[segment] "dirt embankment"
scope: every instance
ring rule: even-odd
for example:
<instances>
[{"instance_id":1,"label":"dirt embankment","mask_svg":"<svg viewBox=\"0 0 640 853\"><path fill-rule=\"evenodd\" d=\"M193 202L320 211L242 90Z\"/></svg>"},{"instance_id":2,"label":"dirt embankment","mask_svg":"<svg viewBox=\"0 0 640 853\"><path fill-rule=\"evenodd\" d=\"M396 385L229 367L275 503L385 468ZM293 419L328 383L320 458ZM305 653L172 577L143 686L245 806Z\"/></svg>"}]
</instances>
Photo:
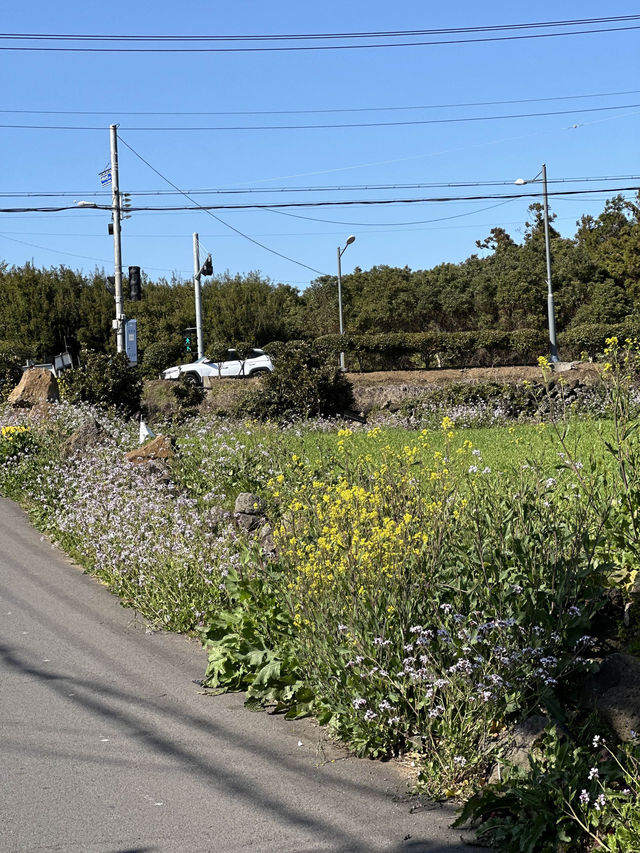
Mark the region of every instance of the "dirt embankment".
<instances>
[{"instance_id":1,"label":"dirt embankment","mask_svg":"<svg viewBox=\"0 0 640 853\"><path fill-rule=\"evenodd\" d=\"M383 371L367 373L347 373L353 385L357 411L367 411L401 403L405 400L422 396L433 390L450 385L462 383L474 384L491 382L500 384L515 383L525 381L540 382L543 376L538 366L507 366L478 368L399 371ZM204 411L227 411L245 391L260 380L219 379L207 393L202 407ZM171 393L172 384L161 380L145 382L144 403L155 416L172 414L176 407L175 399ZM569 381L577 379L584 383L595 382L599 374L600 366L590 363L572 363L570 369L554 374Z\"/></svg>"},{"instance_id":2,"label":"dirt embankment","mask_svg":"<svg viewBox=\"0 0 640 853\"><path fill-rule=\"evenodd\" d=\"M380 407L387 403L397 403L405 399L419 397L435 389L450 385L462 383L476 384L489 382L503 384L515 384L526 380L530 382L542 382L542 372L538 366L505 366L456 369L443 368L430 370L394 371L363 373L347 373L348 377L353 385L357 408L364 411ZM599 366L589 362L561 365L561 369L556 373L552 374L553 378L562 378L568 381L576 379L588 384L596 381L600 372Z\"/></svg>"}]
</instances>

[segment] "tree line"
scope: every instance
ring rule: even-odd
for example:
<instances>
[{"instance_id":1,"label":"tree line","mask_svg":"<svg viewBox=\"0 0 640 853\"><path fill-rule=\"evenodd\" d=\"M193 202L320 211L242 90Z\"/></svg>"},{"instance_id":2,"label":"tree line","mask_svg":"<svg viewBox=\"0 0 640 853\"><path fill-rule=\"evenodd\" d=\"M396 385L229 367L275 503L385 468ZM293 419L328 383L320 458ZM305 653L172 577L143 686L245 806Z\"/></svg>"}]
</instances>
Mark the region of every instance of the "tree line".
<instances>
[{"instance_id":1,"label":"tree line","mask_svg":"<svg viewBox=\"0 0 640 853\"><path fill-rule=\"evenodd\" d=\"M342 276L344 327L351 334L436 332L546 330L546 261L542 205L533 203L522 242L516 242L503 228L495 228L476 244L479 251L460 263L444 263L423 271L382 265ZM550 222L550 236L557 329L561 332L586 323L613 324L640 317L640 193L634 201L617 196L606 201L601 215L580 218L574 238L563 238ZM45 360L66 349L113 350L114 302L103 270L88 276L64 267L40 269L28 264L18 267L0 264L0 354L14 352L22 358ZM274 283L256 271L243 275L220 274L204 281L202 299L205 348L247 343L256 346L331 335L338 331L337 277L321 275L302 294L286 283ZM184 357L184 329L194 326L193 284L175 279L152 281L143 274L142 301L125 303L125 314L138 319L138 342L142 360L154 369L163 361Z\"/></svg>"}]
</instances>

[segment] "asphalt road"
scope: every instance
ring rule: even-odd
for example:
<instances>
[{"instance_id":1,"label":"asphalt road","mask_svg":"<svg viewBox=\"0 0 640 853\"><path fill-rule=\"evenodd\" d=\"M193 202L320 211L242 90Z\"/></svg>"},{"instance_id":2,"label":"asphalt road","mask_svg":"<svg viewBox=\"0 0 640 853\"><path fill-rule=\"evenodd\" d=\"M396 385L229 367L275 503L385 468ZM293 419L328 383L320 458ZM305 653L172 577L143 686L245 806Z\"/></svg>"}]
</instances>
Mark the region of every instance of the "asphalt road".
<instances>
[{"instance_id":1,"label":"asphalt road","mask_svg":"<svg viewBox=\"0 0 640 853\"><path fill-rule=\"evenodd\" d=\"M195 682L204 674L205 655L197 642L175 635L149 631L143 620L71 563L30 527L20 508L0 498L0 850L105 853L149 853L153 851L233 853L250 850L260 853L313 853L323 851L449 853L471 849L461 841L461 832L449 829L453 811L441 808L417 808L397 795L406 794L406 782L398 766L353 758L327 742L323 731L309 721L287 722L279 717L245 710L240 695L205 697Z\"/></svg>"}]
</instances>

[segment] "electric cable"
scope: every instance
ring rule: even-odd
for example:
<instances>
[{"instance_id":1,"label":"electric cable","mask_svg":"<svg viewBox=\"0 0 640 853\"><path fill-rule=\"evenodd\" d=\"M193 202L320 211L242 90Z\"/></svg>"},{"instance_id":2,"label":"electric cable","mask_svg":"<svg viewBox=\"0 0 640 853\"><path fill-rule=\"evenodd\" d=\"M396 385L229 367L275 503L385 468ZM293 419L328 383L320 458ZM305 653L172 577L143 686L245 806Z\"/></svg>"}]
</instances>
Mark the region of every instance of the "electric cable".
<instances>
[{"instance_id":1,"label":"electric cable","mask_svg":"<svg viewBox=\"0 0 640 853\"><path fill-rule=\"evenodd\" d=\"M625 15L575 19L566 19L509 24L483 25L468 27L368 31L356 31L337 33L317 33L226 35L181 34L177 35L166 34L160 35L141 34L133 35L116 34L30 33L0 33L0 38L23 40L29 39L33 40L112 41L186 41L263 41L280 40L394 37L413 35L424 35L500 31L552 27L571 25L620 22L640 19L640 15Z\"/></svg>"},{"instance_id":2,"label":"electric cable","mask_svg":"<svg viewBox=\"0 0 640 853\"><path fill-rule=\"evenodd\" d=\"M334 224L363 227L369 226L373 224L377 226L410 225L424 224L461 218L494 209L508 203L515 199L508 199L486 207L475 210L449 216L424 220L420 220L398 223L372 223L350 222L347 223L339 221L306 216L292 213L282 210L267 208L270 212L299 219Z\"/></svg>"},{"instance_id":3,"label":"electric cable","mask_svg":"<svg viewBox=\"0 0 640 853\"><path fill-rule=\"evenodd\" d=\"M131 111L109 110L52 110L30 109L0 109L0 114L65 115L83 115L112 116L116 113L121 116L226 116L273 115L289 115L405 111L460 108L560 101L593 98L616 97L639 94L640 90L625 90L615 92L593 93L532 98L419 105L372 107L349 107L310 109L277 110L273 109L262 110L214 111Z\"/></svg>"},{"instance_id":4,"label":"electric cable","mask_svg":"<svg viewBox=\"0 0 640 853\"><path fill-rule=\"evenodd\" d=\"M309 124L249 125L167 126L120 126L121 130L132 132L136 131L173 132L249 131L343 129L386 127L399 127L450 124L530 118L602 112L609 112L614 110L633 109L640 107L640 103L625 104L525 113L511 113L502 115L462 116L443 118L390 121ZM104 132L104 127L100 126L15 124L3 123L0 127L6 129L93 131Z\"/></svg>"},{"instance_id":5,"label":"electric cable","mask_svg":"<svg viewBox=\"0 0 640 853\"><path fill-rule=\"evenodd\" d=\"M229 195L263 193L280 193L368 191L421 189L430 188L449 188L503 186L513 186L513 180L476 180L470 181L435 182L377 184L362 184L298 187L294 186L276 187L240 187L227 189L213 188L192 189L185 191L190 195ZM0 198L61 198L83 196L102 196L110 198L112 193L101 190L51 191L14 191L0 192ZM548 184L585 183L640 180L640 175L625 175L562 177L548 178ZM183 190L128 190L130 197L148 197L184 195Z\"/></svg>"},{"instance_id":6,"label":"electric cable","mask_svg":"<svg viewBox=\"0 0 640 853\"><path fill-rule=\"evenodd\" d=\"M102 43L107 42L167 43L254 42L344 41L348 39L396 39L411 36L440 36L463 35L467 38L409 42L387 41L364 44L289 44L273 46L226 47L80 47L5 45L0 47L4 51L22 51L112 53L227 53L346 50L461 44L546 38L632 30L640 28L638 24L628 23L640 19L639 15L629 15L528 23L472 27L349 33L313 33L270 35L188 36L160 36L146 35L130 36L95 34L52 34L10 33L0 34L0 41L45 41ZM470 35L482 33L512 33L525 30L560 28L575 26L589 27L606 23L619 25L611 27L602 26L588 29L501 35L487 35L469 39Z\"/></svg>"},{"instance_id":7,"label":"electric cable","mask_svg":"<svg viewBox=\"0 0 640 853\"><path fill-rule=\"evenodd\" d=\"M196 209L202 210L228 228L249 241L267 251L288 261L311 271L319 275L323 275L324 273L301 262L291 258L275 250L256 240L225 221L216 215L212 213L210 209L201 206L196 203ZM123 139L119 137L120 141L137 157L154 172L176 190L189 200L194 201L188 194L184 192L144 158Z\"/></svg>"},{"instance_id":8,"label":"electric cable","mask_svg":"<svg viewBox=\"0 0 640 853\"><path fill-rule=\"evenodd\" d=\"M268 203L223 204L201 205L191 199L187 193L181 192L183 196L194 202L193 206L131 206L131 212L140 212L157 211L163 212L229 210L270 210L278 208L310 208L352 206L398 205L424 203L441 203L495 200L506 201L514 199L543 198L544 192L531 192L507 194L492 194L457 196L440 196L413 198L373 199L356 199L344 200ZM631 186L551 191L547 193L548 197L559 198L573 196L611 193L640 192L640 185ZM0 208L1 213L48 212L55 212L78 209L77 205L46 206L28 207ZM130 150L162 178L175 187L172 183L132 149ZM111 211L111 205L92 204L90 209ZM251 238L224 222L225 225L253 242ZM279 255L287 260L306 266L283 255ZM266 251L274 251L260 244ZM123 144L130 148L128 144L120 137Z\"/></svg>"}]
</instances>

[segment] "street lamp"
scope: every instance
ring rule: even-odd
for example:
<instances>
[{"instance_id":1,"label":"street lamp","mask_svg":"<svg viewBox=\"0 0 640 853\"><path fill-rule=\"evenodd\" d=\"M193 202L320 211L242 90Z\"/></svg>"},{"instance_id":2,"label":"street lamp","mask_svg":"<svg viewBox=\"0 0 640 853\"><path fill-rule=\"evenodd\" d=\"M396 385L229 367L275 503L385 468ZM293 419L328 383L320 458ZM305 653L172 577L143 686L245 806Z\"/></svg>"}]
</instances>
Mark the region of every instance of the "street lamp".
<instances>
[{"instance_id":1,"label":"street lamp","mask_svg":"<svg viewBox=\"0 0 640 853\"><path fill-rule=\"evenodd\" d=\"M337 252L338 278L338 292L339 314L339 332L342 338L344 335L342 297L341 266L341 258L348 246L354 242L356 238L354 235L350 235L347 239L345 245L342 249L338 245ZM343 372L345 369L345 355L343 349L340 353L340 367Z\"/></svg>"},{"instance_id":2,"label":"street lamp","mask_svg":"<svg viewBox=\"0 0 640 853\"><path fill-rule=\"evenodd\" d=\"M544 227L548 294L547 292L548 311L549 347L550 361L555 363L559 361L556 336L555 323L554 296L553 298L551 271L551 261L549 227L548 198L546 164L542 164L542 169L534 178L528 181L519 177L514 183L519 186L534 182L542 175L543 191Z\"/></svg>"}]
</instances>

